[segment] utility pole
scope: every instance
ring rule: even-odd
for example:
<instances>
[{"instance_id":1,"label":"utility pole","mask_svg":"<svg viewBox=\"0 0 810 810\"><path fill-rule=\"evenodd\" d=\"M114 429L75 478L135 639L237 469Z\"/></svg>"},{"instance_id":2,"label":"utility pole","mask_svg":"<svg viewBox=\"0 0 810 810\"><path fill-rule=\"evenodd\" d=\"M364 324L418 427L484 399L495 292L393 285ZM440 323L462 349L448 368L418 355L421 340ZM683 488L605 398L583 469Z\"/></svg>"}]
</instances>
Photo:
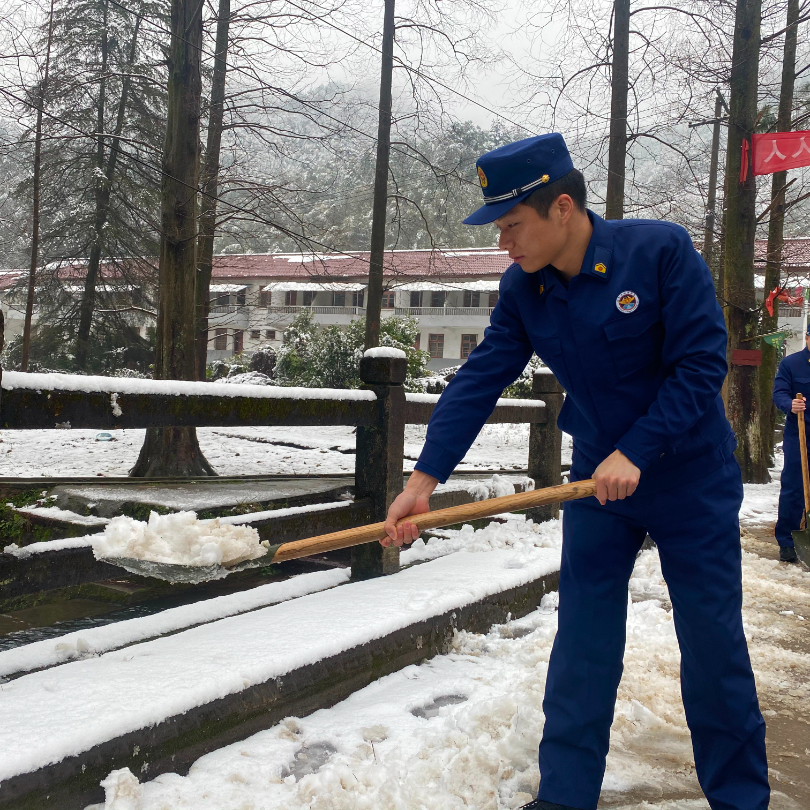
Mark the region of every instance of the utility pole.
<instances>
[{"instance_id":1,"label":"utility pole","mask_svg":"<svg viewBox=\"0 0 810 810\"><path fill-rule=\"evenodd\" d=\"M723 297L727 303L725 313L728 336L729 373L727 379L727 406L729 418L737 439L737 458L741 468L743 481L747 483L765 483L769 481L767 461L762 452L760 413L762 409L758 366L734 362L737 348L753 348L750 341L758 334L758 307L754 282L754 254L756 231L756 187L754 173L746 170L750 161L750 150L743 156L742 147L744 142L749 143L757 121L758 76L761 21L761 0L737 0L730 84L728 139L726 153L726 218L724 256L724 284Z\"/></svg>"},{"instance_id":2,"label":"utility pole","mask_svg":"<svg viewBox=\"0 0 810 810\"><path fill-rule=\"evenodd\" d=\"M379 345L380 324L382 301L384 251L385 247L391 119L392 115L392 86L395 0L385 0L385 9L382 50L376 165L373 203L369 271L368 298L366 308L365 348L369 349Z\"/></svg>"},{"instance_id":3,"label":"utility pole","mask_svg":"<svg viewBox=\"0 0 810 810\"><path fill-rule=\"evenodd\" d=\"M614 18L613 55L611 77L611 105L608 158L608 177L606 195L605 219L622 219L624 214L625 176L627 141L627 101L629 77L629 46L630 0L614 0Z\"/></svg>"},{"instance_id":4,"label":"utility pole","mask_svg":"<svg viewBox=\"0 0 810 810\"><path fill-rule=\"evenodd\" d=\"M721 292L717 285L719 274L713 266L716 231L716 206L721 124L727 120L722 117L723 109L728 113L728 108L720 90L716 87L716 96L714 118L704 121L690 123L689 127L694 128L712 123L713 129L708 190L704 230L704 240L702 252L704 260L709 267L715 280L716 291Z\"/></svg>"}]
</instances>

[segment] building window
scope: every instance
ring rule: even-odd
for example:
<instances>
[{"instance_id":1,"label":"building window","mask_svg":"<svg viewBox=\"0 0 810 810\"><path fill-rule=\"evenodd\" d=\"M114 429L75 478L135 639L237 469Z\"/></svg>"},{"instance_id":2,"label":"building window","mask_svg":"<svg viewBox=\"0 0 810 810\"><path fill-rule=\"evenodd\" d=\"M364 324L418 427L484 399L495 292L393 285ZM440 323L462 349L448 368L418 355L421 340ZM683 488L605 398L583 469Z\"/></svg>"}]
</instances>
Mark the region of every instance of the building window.
<instances>
[{"instance_id":1,"label":"building window","mask_svg":"<svg viewBox=\"0 0 810 810\"><path fill-rule=\"evenodd\" d=\"M246 293L245 289L241 289L243 290L238 291L236 296L236 300L237 306L246 306Z\"/></svg>"},{"instance_id":2,"label":"building window","mask_svg":"<svg viewBox=\"0 0 810 810\"><path fill-rule=\"evenodd\" d=\"M346 296L345 292L333 292L333 298L332 305L336 307L346 307Z\"/></svg>"},{"instance_id":3,"label":"building window","mask_svg":"<svg viewBox=\"0 0 810 810\"><path fill-rule=\"evenodd\" d=\"M395 308L395 293L392 291L383 292L382 299L382 309L391 309Z\"/></svg>"},{"instance_id":4,"label":"building window","mask_svg":"<svg viewBox=\"0 0 810 810\"><path fill-rule=\"evenodd\" d=\"M410 294L410 302L409 306L412 308L420 308L422 305L422 293L417 291L411 291Z\"/></svg>"},{"instance_id":5,"label":"building window","mask_svg":"<svg viewBox=\"0 0 810 810\"><path fill-rule=\"evenodd\" d=\"M250 331L250 335L252 340L260 340L261 332L260 330L256 329L257 330L252 330Z\"/></svg>"},{"instance_id":6,"label":"building window","mask_svg":"<svg viewBox=\"0 0 810 810\"><path fill-rule=\"evenodd\" d=\"M429 351L430 357L434 359L443 358L444 340L444 334L429 334Z\"/></svg>"},{"instance_id":7,"label":"building window","mask_svg":"<svg viewBox=\"0 0 810 810\"><path fill-rule=\"evenodd\" d=\"M223 351L227 349L227 329L215 329L214 349L218 351Z\"/></svg>"},{"instance_id":8,"label":"building window","mask_svg":"<svg viewBox=\"0 0 810 810\"><path fill-rule=\"evenodd\" d=\"M310 290L303 292L303 305L306 307L312 306L312 305L317 293L318 292Z\"/></svg>"},{"instance_id":9,"label":"building window","mask_svg":"<svg viewBox=\"0 0 810 810\"><path fill-rule=\"evenodd\" d=\"M489 308L493 308L497 305L499 298L499 292L489 292Z\"/></svg>"},{"instance_id":10,"label":"building window","mask_svg":"<svg viewBox=\"0 0 810 810\"><path fill-rule=\"evenodd\" d=\"M242 352L244 347L244 332L241 330L234 330L233 337L233 348L234 354L238 354Z\"/></svg>"},{"instance_id":11,"label":"building window","mask_svg":"<svg viewBox=\"0 0 810 810\"><path fill-rule=\"evenodd\" d=\"M211 306L216 307L229 306L229 293L215 293L211 301Z\"/></svg>"},{"instance_id":12,"label":"building window","mask_svg":"<svg viewBox=\"0 0 810 810\"><path fill-rule=\"evenodd\" d=\"M477 334L462 334L461 339L461 358L466 359L478 344L478 338Z\"/></svg>"},{"instance_id":13,"label":"building window","mask_svg":"<svg viewBox=\"0 0 810 810\"><path fill-rule=\"evenodd\" d=\"M464 291L464 301L463 306L466 308L475 308L480 307L480 292Z\"/></svg>"},{"instance_id":14,"label":"building window","mask_svg":"<svg viewBox=\"0 0 810 810\"><path fill-rule=\"evenodd\" d=\"M276 338L276 334L275 330L269 330L269 329L265 331L265 338L268 340L275 340Z\"/></svg>"},{"instance_id":15,"label":"building window","mask_svg":"<svg viewBox=\"0 0 810 810\"><path fill-rule=\"evenodd\" d=\"M364 304L364 291L352 292L352 306L362 308Z\"/></svg>"},{"instance_id":16,"label":"building window","mask_svg":"<svg viewBox=\"0 0 810 810\"><path fill-rule=\"evenodd\" d=\"M432 291L430 297L431 301L430 306L433 308L440 308L444 306L446 293L442 291Z\"/></svg>"},{"instance_id":17,"label":"building window","mask_svg":"<svg viewBox=\"0 0 810 810\"><path fill-rule=\"evenodd\" d=\"M271 292L262 290L260 293L260 301L259 303L261 307L266 307L270 306L271 302Z\"/></svg>"},{"instance_id":18,"label":"building window","mask_svg":"<svg viewBox=\"0 0 810 810\"><path fill-rule=\"evenodd\" d=\"M285 291L285 306L297 306L297 291L293 290Z\"/></svg>"},{"instance_id":19,"label":"building window","mask_svg":"<svg viewBox=\"0 0 810 810\"><path fill-rule=\"evenodd\" d=\"M415 340L414 347L416 350L420 350L421 338L421 333L418 333Z\"/></svg>"}]
</instances>

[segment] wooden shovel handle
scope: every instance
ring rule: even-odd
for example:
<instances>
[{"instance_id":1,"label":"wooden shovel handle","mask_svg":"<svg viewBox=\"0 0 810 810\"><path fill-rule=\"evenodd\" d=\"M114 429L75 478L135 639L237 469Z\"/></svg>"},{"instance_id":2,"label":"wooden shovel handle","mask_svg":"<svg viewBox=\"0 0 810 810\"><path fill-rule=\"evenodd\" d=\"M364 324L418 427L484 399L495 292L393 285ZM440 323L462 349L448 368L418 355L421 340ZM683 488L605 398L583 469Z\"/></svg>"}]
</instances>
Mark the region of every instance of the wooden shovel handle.
<instances>
[{"instance_id":1,"label":"wooden shovel handle","mask_svg":"<svg viewBox=\"0 0 810 810\"><path fill-rule=\"evenodd\" d=\"M810 510L810 477L808 469L808 460L805 425L804 412L800 411L797 415L798 417L799 437L802 474L805 509L805 516ZM796 399L805 399L801 393L797 393Z\"/></svg>"},{"instance_id":2,"label":"wooden shovel handle","mask_svg":"<svg viewBox=\"0 0 810 810\"><path fill-rule=\"evenodd\" d=\"M501 497L493 498L449 508L409 516L400 520L398 524L411 523L423 530L467 522L512 511L588 497L595 494L596 486L592 479ZM277 547L271 562L281 562L305 556L382 540L386 535L383 522L359 527L283 544Z\"/></svg>"}]
</instances>

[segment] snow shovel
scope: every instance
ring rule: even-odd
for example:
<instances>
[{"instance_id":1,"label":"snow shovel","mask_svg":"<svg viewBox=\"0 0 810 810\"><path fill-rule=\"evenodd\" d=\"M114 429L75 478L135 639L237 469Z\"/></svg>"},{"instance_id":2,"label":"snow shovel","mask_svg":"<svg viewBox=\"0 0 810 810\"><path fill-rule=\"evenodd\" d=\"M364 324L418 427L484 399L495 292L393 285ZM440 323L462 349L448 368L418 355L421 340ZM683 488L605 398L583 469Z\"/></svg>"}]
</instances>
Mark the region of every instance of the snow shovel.
<instances>
[{"instance_id":1,"label":"snow shovel","mask_svg":"<svg viewBox=\"0 0 810 810\"><path fill-rule=\"evenodd\" d=\"M810 565L810 530L808 526L808 513L810 513L810 474L808 470L808 459L805 427L804 410L797 413L798 419L800 451L804 499L804 512L802 521L798 530L792 531L796 554L803 563ZM804 399L803 394L797 393L796 399Z\"/></svg>"},{"instance_id":2,"label":"snow shovel","mask_svg":"<svg viewBox=\"0 0 810 810\"><path fill-rule=\"evenodd\" d=\"M197 583L222 578L235 571L278 563L312 555L378 541L386 536L383 522L304 539L270 546L264 556L247 561L235 561L229 565L195 566L159 563L135 559L107 558L103 561L118 565L133 573L155 577L173 582ZM596 494L596 485L593 479L580 481L471 503L409 516L398 523L411 523L424 530L472 521L518 510L589 497Z\"/></svg>"}]
</instances>

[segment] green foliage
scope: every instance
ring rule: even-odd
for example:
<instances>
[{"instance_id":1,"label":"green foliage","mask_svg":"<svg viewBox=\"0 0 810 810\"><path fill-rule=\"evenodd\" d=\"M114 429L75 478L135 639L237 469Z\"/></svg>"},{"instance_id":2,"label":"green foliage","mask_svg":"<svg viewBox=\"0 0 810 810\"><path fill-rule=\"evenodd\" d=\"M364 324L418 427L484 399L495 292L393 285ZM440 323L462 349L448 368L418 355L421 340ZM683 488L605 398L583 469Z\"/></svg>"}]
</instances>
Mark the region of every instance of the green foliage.
<instances>
[{"instance_id":1,"label":"green foliage","mask_svg":"<svg viewBox=\"0 0 810 810\"><path fill-rule=\"evenodd\" d=\"M150 376L150 366L154 358L155 331L153 327L148 328L145 339L130 325L105 321L96 321L92 329L86 373L108 376ZM75 372L73 325L69 320L38 325L32 335L29 371L52 371ZM2 355L3 368L19 369L22 357L22 335L16 335L6 346Z\"/></svg>"},{"instance_id":2,"label":"green foliage","mask_svg":"<svg viewBox=\"0 0 810 810\"><path fill-rule=\"evenodd\" d=\"M535 370L545 367L543 363L536 355L532 355L531 359L517 380L505 389L502 396L508 398L529 399L533 398L532 391L532 381Z\"/></svg>"},{"instance_id":3,"label":"green foliage","mask_svg":"<svg viewBox=\"0 0 810 810\"><path fill-rule=\"evenodd\" d=\"M284 343L279 351L275 371L276 380L282 385L311 387L354 388L360 386L359 367L363 352L366 319L353 320L345 329L334 325L319 328L308 310L303 310L291 323L284 336ZM418 322L413 317L392 317L381 320L380 344L400 349L405 352L408 365L406 388L411 391L414 379L425 376L429 354L413 347L419 333Z\"/></svg>"}]
</instances>

